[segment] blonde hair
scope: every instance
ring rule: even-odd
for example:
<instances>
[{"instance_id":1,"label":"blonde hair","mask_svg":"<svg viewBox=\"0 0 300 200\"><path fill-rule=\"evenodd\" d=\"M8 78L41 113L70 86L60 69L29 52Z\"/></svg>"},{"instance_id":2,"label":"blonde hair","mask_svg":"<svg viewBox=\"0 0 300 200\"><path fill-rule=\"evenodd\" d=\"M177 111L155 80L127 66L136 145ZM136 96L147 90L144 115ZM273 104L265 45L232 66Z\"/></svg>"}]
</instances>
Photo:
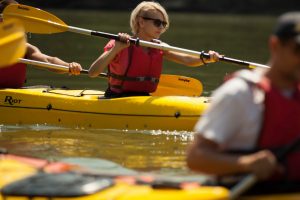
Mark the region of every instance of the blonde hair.
<instances>
[{"instance_id":1,"label":"blonde hair","mask_svg":"<svg viewBox=\"0 0 300 200\"><path fill-rule=\"evenodd\" d=\"M165 22L167 22L167 24L164 30L162 31L164 32L168 29L169 25L169 17L166 11L158 2L150 1L144 1L142 2L136 6L136 8L132 11L130 19L130 25L132 33L135 35L138 33L139 29L138 21L138 17L148 13L147 12L150 10L156 10L160 12L163 16Z\"/></svg>"}]
</instances>

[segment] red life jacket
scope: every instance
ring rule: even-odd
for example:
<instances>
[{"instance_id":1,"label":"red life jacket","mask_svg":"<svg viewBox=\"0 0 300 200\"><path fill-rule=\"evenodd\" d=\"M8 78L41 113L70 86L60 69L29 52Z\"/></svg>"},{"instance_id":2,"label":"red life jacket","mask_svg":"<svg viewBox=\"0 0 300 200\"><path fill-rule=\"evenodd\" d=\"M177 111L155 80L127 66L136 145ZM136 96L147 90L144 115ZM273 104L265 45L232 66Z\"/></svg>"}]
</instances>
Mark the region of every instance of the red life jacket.
<instances>
[{"instance_id":1,"label":"red life jacket","mask_svg":"<svg viewBox=\"0 0 300 200\"><path fill-rule=\"evenodd\" d=\"M157 87L162 70L163 58L163 52L160 50L150 48L148 53L144 52L143 48L136 46L131 46L123 50L119 53L119 57L122 61L118 63L113 62L108 66L109 74L109 83L110 89L114 92L118 93L127 92L145 92L150 93L155 91Z\"/></svg>"},{"instance_id":2,"label":"red life jacket","mask_svg":"<svg viewBox=\"0 0 300 200\"><path fill-rule=\"evenodd\" d=\"M263 149L268 149L279 148L279 149L286 145L290 144L297 139L300 135L300 84L292 98L286 98L278 89L271 85L268 79L263 79L258 85L265 93L265 105L264 120L258 142L258 146ZM287 171L285 178L292 180L300 180L300 154L299 150L288 154L285 164Z\"/></svg>"},{"instance_id":3,"label":"red life jacket","mask_svg":"<svg viewBox=\"0 0 300 200\"><path fill-rule=\"evenodd\" d=\"M17 63L9 67L1 68L0 71L0 88L19 88L23 86L26 80L26 64L21 63Z\"/></svg>"}]
</instances>

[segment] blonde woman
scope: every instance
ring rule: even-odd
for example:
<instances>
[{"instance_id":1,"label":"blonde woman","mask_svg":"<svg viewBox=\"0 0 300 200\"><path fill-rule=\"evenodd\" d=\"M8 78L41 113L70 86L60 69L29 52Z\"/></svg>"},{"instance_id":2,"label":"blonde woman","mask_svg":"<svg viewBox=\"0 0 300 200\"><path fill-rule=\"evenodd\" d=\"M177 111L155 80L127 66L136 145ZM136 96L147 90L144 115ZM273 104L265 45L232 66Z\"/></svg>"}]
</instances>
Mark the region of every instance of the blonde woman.
<instances>
[{"instance_id":1,"label":"blonde woman","mask_svg":"<svg viewBox=\"0 0 300 200\"><path fill-rule=\"evenodd\" d=\"M171 61L190 66L199 66L208 63L218 61L219 55L215 52L211 51L209 52L211 56L209 59L201 59L186 54L169 51L164 51L147 47L135 46L130 46L129 40L130 36L125 33L119 33L120 41L111 40L104 48L104 53L98 57L89 70L89 74L91 77L95 77L101 73L108 66L109 82L108 90L106 90L105 97L110 98L130 96L146 96L155 91L162 71L163 62L163 58ZM157 39L169 28L169 18L167 12L159 3L151 1L142 2L132 11L130 19L130 24L134 38L138 38L145 41L156 42L161 42Z\"/></svg>"}]
</instances>

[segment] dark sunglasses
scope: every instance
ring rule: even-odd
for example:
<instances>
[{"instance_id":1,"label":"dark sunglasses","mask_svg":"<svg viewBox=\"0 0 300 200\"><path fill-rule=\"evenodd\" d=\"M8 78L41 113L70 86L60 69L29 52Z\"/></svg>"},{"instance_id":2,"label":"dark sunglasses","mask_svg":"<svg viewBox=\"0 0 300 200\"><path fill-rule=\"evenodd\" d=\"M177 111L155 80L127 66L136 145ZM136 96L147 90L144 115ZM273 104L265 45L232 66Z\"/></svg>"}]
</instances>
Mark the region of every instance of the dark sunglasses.
<instances>
[{"instance_id":1,"label":"dark sunglasses","mask_svg":"<svg viewBox=\"0 0 300 200\"><path fill-rule=\"evenodd\" d=\"M159 27L163 26L163 28L166 28L167 24L167 22L163 21L159 20L161 19L157 19L146 17L144 17L142 16L143 19L148 20L152 20L154 25L159 28Z\"/></svg>"}]
</instances>

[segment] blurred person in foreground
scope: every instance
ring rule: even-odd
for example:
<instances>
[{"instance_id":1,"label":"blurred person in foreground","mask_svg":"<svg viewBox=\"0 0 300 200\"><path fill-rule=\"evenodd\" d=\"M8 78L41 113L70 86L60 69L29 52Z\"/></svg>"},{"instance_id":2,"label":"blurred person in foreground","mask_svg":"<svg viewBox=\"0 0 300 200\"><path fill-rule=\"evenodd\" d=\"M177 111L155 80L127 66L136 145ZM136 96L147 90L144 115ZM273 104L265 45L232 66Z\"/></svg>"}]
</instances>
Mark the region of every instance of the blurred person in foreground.
<instances>
[{"instance_id":1,"label":"blurred person in foreground","mask_svg":"<svg viewBox=\"0 0 300 200\"><path fill-rule=\"evenodd\" d=\"M255 175L261 180L279 180L300 181L300 153L299 149L288 154L283 163L279 163L276 158L276 152L281 152L283 148L295 141L300 135L300 12L294 12L285 14L280 17L273 33L269 39L269 48L270 52L269 69L243 70L235 73L234 76L214 92L212 103L207 111L195 127L196 134L195 139L188 149L187 162L189 168L196 171L221 176L227 175L251 173Z\"/></svg>"},{"instance_id":2,"label":"blurred person in foreground","mask_svg":"<svg viewBox=\"0 0 300 200\"><path fill-rule=\"evenodd\" d=\"M0 88L19 88L23 87L25 82L26 82L26 64L20 63L18 63L13 65L5 67L0 69ZM80 64L75 62L68 63L56 57L54 57L47 55L43 53L35 46L28 43L26 45L26 49L25 58L55 64L61 65L69 67L69 74L74 75L79 75L82 68ZM0 1L0 14L1 12L2 13L5 7L11 4L18 4L16 1L12 0L4 0ZM49 70L57 73L64 73L64 72L57 70L53 69ZM2 14L1 13L0 19L0 23L3 21Z\"/></svg>"}]
</instances>

